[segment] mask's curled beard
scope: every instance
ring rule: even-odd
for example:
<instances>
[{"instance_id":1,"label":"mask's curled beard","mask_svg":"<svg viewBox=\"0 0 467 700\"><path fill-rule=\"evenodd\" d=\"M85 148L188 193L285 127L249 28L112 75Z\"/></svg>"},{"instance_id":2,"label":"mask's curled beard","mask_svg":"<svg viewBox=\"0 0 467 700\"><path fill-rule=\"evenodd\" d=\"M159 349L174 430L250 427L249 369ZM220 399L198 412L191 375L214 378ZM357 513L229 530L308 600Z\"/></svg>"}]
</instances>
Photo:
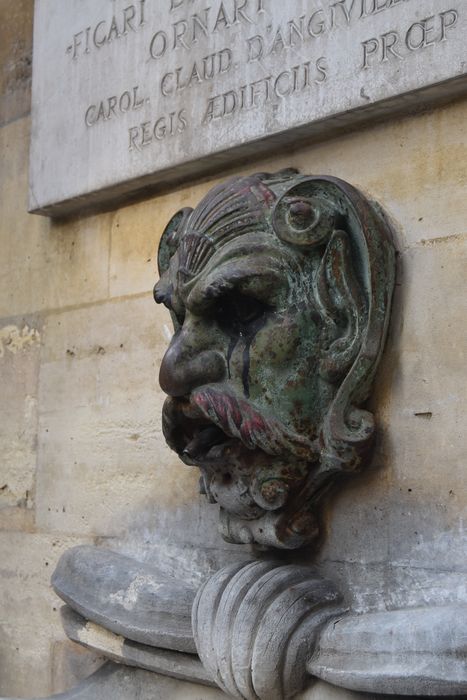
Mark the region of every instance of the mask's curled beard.
<instances>
[{"instance_id":1,"label":"mask's curled beard","mask_svg":"<svg viewBox=\"0 0 467 700\"><path fill-rule=\"evenodd\" d=\"M226 392L220 388L207 386L194 391L190 398L191 403L199 409L203 416L219 428L228 436L239 440L250 450L259 449L269 455L279 457L288 457L293 456L301 460L314 461L319 455L317 444L306 437L291 430L276 418L264 415L247 400Z\"/></svg>"}]
</instances>

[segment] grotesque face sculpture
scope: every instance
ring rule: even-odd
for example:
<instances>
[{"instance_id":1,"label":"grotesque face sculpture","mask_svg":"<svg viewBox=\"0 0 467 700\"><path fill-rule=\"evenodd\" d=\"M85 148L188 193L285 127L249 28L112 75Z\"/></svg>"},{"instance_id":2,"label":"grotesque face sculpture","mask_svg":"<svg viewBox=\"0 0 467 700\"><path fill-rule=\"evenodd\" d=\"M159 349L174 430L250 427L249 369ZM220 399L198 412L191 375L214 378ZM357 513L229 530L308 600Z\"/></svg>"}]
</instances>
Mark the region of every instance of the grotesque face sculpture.
<instances>
[{"instance_id":1,"label":"grotesque face sculpture","mask_svg":"<svg viewBox=\"0 0 467 700\"><path fill-rule=\"evenodd\" d=\"M159 247L160 280L155 287L155 300L170 309L175 332L160 369L160 385L168 395L163 412L163 430L167 441L185 463L201 469L201 489L211 502L220 503L222 534L228 541L294 548L311 541L318 534L317 509L320 500L339 476L359 469L368 455L374 430L372 415L359 407L367 397L384 342L393 284L394 254L388 228L378 211L350 185L330 177L304 177L289 169L275 174L262 173L229 181L212 189L196 208L180 210L167 225Z\"/></svg>"}]
</instances>

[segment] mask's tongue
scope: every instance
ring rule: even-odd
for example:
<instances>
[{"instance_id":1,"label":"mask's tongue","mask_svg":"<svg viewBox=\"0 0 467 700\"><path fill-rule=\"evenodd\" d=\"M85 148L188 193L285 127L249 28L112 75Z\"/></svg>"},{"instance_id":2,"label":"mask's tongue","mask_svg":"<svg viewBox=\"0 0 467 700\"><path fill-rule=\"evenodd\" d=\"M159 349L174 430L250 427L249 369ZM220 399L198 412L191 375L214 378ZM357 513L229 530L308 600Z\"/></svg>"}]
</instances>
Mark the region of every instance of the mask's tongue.
<instances>
[{"instance_id":1,"label":"mask's tongue","mask_svg":"<svg viewBox=\"0 0 467 700\"><path fill-rule=\"evenodd\" d=\"M212 447L225 441L227 437L221 429L213 425L198 431L190 442L188 443L183 451L183 456L194 459L204 455Z\"/></svg>"}]
</instances>

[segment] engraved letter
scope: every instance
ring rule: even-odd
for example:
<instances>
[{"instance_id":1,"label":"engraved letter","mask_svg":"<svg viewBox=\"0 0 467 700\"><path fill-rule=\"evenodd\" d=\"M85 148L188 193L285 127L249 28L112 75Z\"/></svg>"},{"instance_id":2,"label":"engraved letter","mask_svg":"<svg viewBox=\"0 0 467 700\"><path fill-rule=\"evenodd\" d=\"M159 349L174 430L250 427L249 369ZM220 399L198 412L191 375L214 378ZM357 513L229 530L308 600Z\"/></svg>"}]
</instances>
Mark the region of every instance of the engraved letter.
<instances>
[{"instance_id":1,"label":"engraved letter","mask_svg":"<svg viewBox=\"0 0 467 700\"><path fill-rule=\"evenodd\" d=\"M82 36L83 32L81 31L79 32L73 36L73 54L72 58L75 59L77 55L77 48L81 45L81 41L79 39L80 36Z\"/></svg>"},{"instance_id":2,"label":"engraved letter","mask_svg":"<svg viewBox=\"0 0 467 700\"><path fill-rule=\"evenodd\" d=\"M139 136L140 131L139 127L131 127L129 130L129 149L130 151L134 149L140 150L139 146L136 142L136 140Z\"/></svg>"},{"instance_id":3,"label":"engraved letter","mask_svg":"<svg viewBox=\"0 0 467 700\"><path fill-rule=\"evenodd\" d=\"M186 113L185 109L183 109L179 111L178 116L178 125L177 129L180 133L184 131L188 125L186 117Z\"/></svg>"},{"instance_id":4,"label":"engraved letter","mask_svg":"<svg viewBox=\"0 0 467 700\"><path fill-rule=\"evenodd\" d=\"M285 49L285 42L280 28L278 28L275 35L272 46L269 52L270 54L274 53L281 52Z\"/></svg>"},{"instance_id":5,"label":"engraved letter","mask_svg":"<svg viewBox=\"0 0 467 700\"><path fill-rule=\"evenodd\" d=\"M237 98L235 92L232 90L223 94L223 109L222 116L227 116L232 114L236 111L237 103Z\"/></svg>"},{"instance_id":6,"label":"engraved letter","mask_svg":"<svg viewBox=\"0 0 467 700\"><path fill-rule=\"evenodd\" d=\"M336 8L340 7L343 13L348 26L351 20L351 15L355 4L355 0L351 0L351 5L349 10L347 7L347 0L338 0L331 5L331 27L338 26L336 19Z\"/></svg>"},{"instance_id":7,"label":"engraved letter","mask_svg":"<svg viewBox=\"0 0 467 700\"><path fill-rule=\"evenodd\" d=\"M167 131L167 126L165 117L160 117L155 123L153 131L154 137L158 140L163 140L166 135Z\"/></svg>"},{"instance_id":8,"label":"engraved letter","mask_svg":"<svg viewBox=\"0 0 467 700\"><path fill-rule=\"evenodd\" d=\"M391 31L381 36L382 44L382 57L381 61L385 62L389 60L389 53L396 58L402 59L404 57L397 53L394 47L399 41L399 36L395 31Z\"/></svg>"},{"instance_id":9,"label":"engraved letter","mask_svg":"<svg viewBox=\"0 0 467 700\"><path fill-rule=\"evenodd\" d=\"M209 80L214 78L215 72L215 65L214 60L217 54L211 54L204 57L203 60L203 76L204 80Z\"/></svg>"},{"instance_id":10,"label":"engraved letter","mask_svg":"<svg viewBox=\"0 0 467 700\"><path fill-rule=\"evenodd\" d=\"M190 47L188 46L183 38L187 30L188 26L186 20L179 20L173 24L174 37L173 48L175 49L179 45L188 50Z\"/></svg>"},{"instance_id":11,"label":"engraved letter","mask_svg":"<svg viewBox=\"0 0 467 700\"><path fill-rule=\"evenodd\" d=\"M100 48L106 43L106 39L105 35L101 40L98 40L97 33L100 27L105 24L105 21L100 21L96 26L94 30L93 37L93 42L96 48Z\"/></svg>"},{"instance_id":12,"label":"engraved letter","mask_svg":"<svg viewBox=\"0 0 467 700\"><path fill-rule=\"evenodd\" d=\"M435 17L433 16L418 22L412 24L407 33L406 38L406 43L408 50L415 51L421 48L434 44L434 42L428 42L427 38L428 34L428 31L433 30L433 25L429 29L426 24ZM418 29L421 32L418 34Z\"/></svg>"},{"instance_id":13,"label":"engraved letter","mask_svg":"<svg viewBox=\"0 0 467 700\"><path fill-rule=\"evenodd\" d=\"M240 18L243 18L244 21L253 24L253 21L248 17L244 11L244 8L248 5L248 0L234 0L234 16L233 23L237 24L241 21ZM240 1L242 4L240 5Z\"/></svg>"},{"instance_id":14,"label":"engraved letter","mask_svg":"<svg viewBox=\"0 0 467 700\"><path fill-rule=\"evenodd\" d=\"M426 18L423 22L424 26L424 47L433 46L436 42L436 40L429 41L429 35L435 30L434 22L435 16Z\"/></svg>"},{"instance_id":15,"label":"engraved letter","mask_svg":"<svg viewBox=\"0 0 467 700\"><path fill-rule=\"evenodd\" d=\"M230 49L227 48L222 50L218 54L218 62L219 70L218 68L219 75L228 72L231 67L232 63L232 53Z\"/></svg>"},{"instance_id":16,"label":"engraved letter","mask_svg":"<svg viewBox=\"0 0 467 700\"><path fill-rule=\"evenodd\" d=\"M190 76L186 85L187 87L191 86L195 82L199 84L203 82L203 80L201 76L197 65L196 62L193 65L192 70Z\"/></svg>"},{"instance_id":17,"label":"engraved letter","mask_svg":"<svg viewBox=\"0 0 467 700\"><path fill-rule=\"evenodd\" d=\"M163 77L161 81L161 92L164 96L168 96L174 93L175 89L172 83L172 86L170 81L173 81L174 73L172 72L167 72Z\"/></svg>"},{"instance_id":18,"label":"engraved letter","mask_svg":"<svg viewBox=\"0 0 467 700\"><path fill-rule=\"evenodd\" d=\"M206 111L203 119L203 123L207 123L211 122L214 118L214 104L218 97L214 97L209 99Z\"/></svg>"},{"instance_id":19,"label":"engraved letter","mask_svg":"<svg viewBox=\"0 0 467 700\"><path fill-rule=\"evenodd\" d=\"M134 5L131 5L123 10L123 35L127 35L129 29L136 31L132 23L136 13L136 9Z\"/></svg>"},{"instance_id":20,"label":"engraved letter","mask_svg":"<svg viewBox=\"0 0 467 700\"><path fill-rule=\"evenodd\" d=\"M166 52L168 43L167 36L163 31L158 31L152 38L150 44L150 54L153 59L161 58Z\"/></svg>"},{"instance_id":21,"label":"engraved letter","mask_svg":"<svg viewBox=\"0 0 467 700\"><path fill-rule=\"evenodd\" d=\"M171 0L171 4L170 11L173 11L182 5L183 5L184 1L185 0Z\"/></svg>"},{"instance_id":22,"label":"engraved letter","mask_svg":"<svg viewBox=\"0 0 467 700\"><path fill-rule=\"evenodd\" d=\"M307 28L308 34L312 37L317 37L325 32L325 21L323 17L324 11L321 9L314 12L311 16L308 23Z\"/></svg>"},{"instance_id":23,"label":"engraved letter","mask_svg":"<svg viewBox=\"0 0 467 700\"><path fill-rule=\"evenodd\" d=\"M95 105L91 105L86 111L85 116L85 122L88 127L92 126L97 120L94 118L96 107Z\"/></svg>"},{"instance_id":24,"label":"engraved letter","mask_svg":"<svg viewBox=\"0 0 467 700\"><path fill-rule=\"evenodd\" d=\"M204 20L200 18L197 14L192 14L192 42L193 44L197 42L197 33L196 29L199 28L205 36L208 36L208 17L210 8L204 9Z\"/></svg>"},{"instance_id":25,"label":"engraved letter","mask_svg":"<svg viewBox=\"0 0 467 700\"><path fill-rule=\"evenodd\" d=\"M247 38L248 52L247 62L250 62L258 60L262 58L264 49L264 43L263 39L259 34L248 39Z\"/></svg>"},{"instance_id":26,"label":"engraved letter","mask_svg":"<svg viewBox=\"0 0 467 700\"><path fill-rule=\"evenodd\" d=\"M118 39L121 36L118 30L118 26L114 15L112 18L111 26L107 37L107 42L111 43L113 36Z\"/></svg>"},{"instance_id":27,"label":"engraved letter","mask_svg":"<svg viewBox=\"0 0 467 700\"><path fill-rule=\"evenodd\" d=\"M149 122L145 122L141 124L142 133L142 137L141 146L145 146L150 144L152 140L152 134L150 129L151 123Z\"/></svg>"},{"instance_id":28,"label":"engraved letter","mask_svg":"<svg viewBox=\"0 0 467 700\"><path fill-rule=\"evenodd\" d=\"M279 97L285 97L290 95L292 89L290 83L290 76L291 78L290 72L286 70L280 73L277 77L274 83L274 90L275 94ZM287 84L285 85L283 90L281 90L281 81L286 77Z\"/></svg>"},{"instance_id":29,"label":"engraved letter","mask_svg":"<svg viewBox=\"0 0 467 700\"><path fill-rule=\"evenodd\" d=\"M325 82L327 79L327 70L326 59L325 57L321 57L317 59L316 63L316 67L318 71L319 75L319 79L318 77L315 82L318 84L321 83Z\"/></svg>"},{"instance_id":30,"label":"engraved letter","mask_svg":"<svg viewBox=\"0 0 467 700\"><path fill-rule=\"evenodd\" d=\"M376 53L379 47L379 42L376 38L372 38L372 39L362 42L363 50L364 55L362 68L365 69L369 67L369 58Z\"/></svg>"},{"instance_id":31,"label":"engraved letter","mask_svg":"<svg viewBox=\"0 0 467 700\"><path fill-rule=\"evenodd\" d=\"M293 19L288 22L289 33L288 38L288 42L291 47L294 43L294 35L298 37L299 43L304 41L304 25L305 15L302 15L299 19L299 26Z\"/></svg>"},{"instance_id":32,"label":"engraved letter","mask_svg":"<svg viewBox=\"0 0 467 700\"><path fill-rule=\"evenodd\" d=\"M108 113L106 117L106 119L110 119L112 115L116 116L115 108L117 103L117 96L113 96L108 99Z\"/></svg>"},{"instance_id":33,"label":"engraved letter","mask_svg":"<svg viewBox=\"0 0 467 700\"><path fill-rule=\"evenodd\" d=\"M249 85L250 91L251 105L254 109L260 105L257 100L261 100L261 105L269 101L271 97L270 92L270 82L271 78L269 77L267 78L261 79L254 82Z\"/></svg>"},{"instance_id":34,"label":"engraved letter","mask_svg":"<svg viewBox=\"0 0 467 700\"><path fill-rule=\"evenodd\" d=\"M135 110L139 109L144 103L144 99L142 99L138 100L137 91L138 93L139 87L140 86L135 86L133 89L133 100L132 109Z\"/></svg>"},{"instance_id":35,"label":"engraved letter","mask_svg":"<svg viewBox=\"0 0 467 700\"><path fill-rule=\"evenodd\" d=\"M185 89L187 87L187 83L183 84L181 80L181 75L183 68L184 67L179 67L175 69L176 83L176 91L180 91Z\"/></svg>"},{"instance_id":36,"label":"engraved letter","mask_svg":"<svg viewBox=\"0 0 467 700\"><path fill-rule=\"evenodd\" d=\"M447 38L447 30L453 27L457 24L458 16L458 12L453 9L445 12L440 13L441 21L441 37L440 41L445 41Z\"/></svg>"},{"instance_id":37,"label":"engraved letter","mask_svg":"<svg viewBox=\"0 0 467 700\"><path fill-rule=\"evenodd\" d=\"M104 119L106 118L103 101L102 100L99 104L99 107L96 120L97 121L101 120L99 119Z\"/></svg>"},{"instance_id":38,"label":"engraved letter","mask_svg":"<svg viewBox=\"0 0 467 700\"><path fill-rule=\"evenodd\" d=\"M90 37L91 27L87 27L86 30L86 44L85 53L90 53L89 43L90 41Z\"/></svg>"},{"instance_id":39,"label":"engraved letter","mask_svg":"<svg viewBox=\"0 0 467 700\"><path fill-rule=\"evenodd\" d=\"M377 0L362 0L362 6L361 11L360 18L366 17L373 13L375 10L375 1ZM368 8L368 3L369 1L372 6L373 7Z\"/></svg>"},{"instance_id":40,"label":"engraved letter","mask_svg":"<svg viewBox=\"0 0 467 700\"><path fill-rule=\"evenodd\" d=\"M131 97L130 92L126 91L120 96L119 103L119 110L123 113L127 112L130 109L131 105Z\"/></svg>"},{"instance_id":41,"label":"engraved letter","mask_svg":"<svg viewBox=\"0 0 467 700\"><path fill-rule=\"evenodd\" d=\"M231 25L223 3L221 3L213 30L213 32L217 31L219 27L223 25L223 29L230 27Z\"/></svg>"},{"instance_id":42,"label":"engraved letter","mask_svg":"<svg viewBox=\"0 0 467 700\"><path fill-rule=\"evenodd\" d=\"M303 68L304 76L302 88L303 89L307 88L305 87L310 87L310 62L308 61L302 65Z\"/></svg>"}]
</instances>

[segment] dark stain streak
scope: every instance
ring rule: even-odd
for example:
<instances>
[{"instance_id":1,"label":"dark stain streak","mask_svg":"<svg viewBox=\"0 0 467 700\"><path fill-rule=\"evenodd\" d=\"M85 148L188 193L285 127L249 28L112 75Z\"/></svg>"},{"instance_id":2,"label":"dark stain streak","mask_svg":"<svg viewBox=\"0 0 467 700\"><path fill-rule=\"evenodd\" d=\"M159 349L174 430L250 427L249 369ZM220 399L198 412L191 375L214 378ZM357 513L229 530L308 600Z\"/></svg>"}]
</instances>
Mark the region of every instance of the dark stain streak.
<instances>
[{"instance_id":1,"label":"dark stain streak","mask_svg":"<svg viewBox=\"0 0 467 700\"><path fill-rule=\"evenodd\" d=\"M236 336L232 336L230 339L227 351L227 357L226 355L228 374L228 378L231 379L231 369L230 364L232 355L238 341L238 339Z\"/></svg>"},{"instance_id":2,"label":"dark stain streak","mask_svg":"<svg viewBox=\"0 0 467 700\"><path fill-rule=\"evenodd\" d=\"M251 343L254 337L245 338L245 345L243 353L242 383L243 383L244 394L247 399L250 395L249 383L250 361L250 351Z\"/></svg>"}]
</instances>

